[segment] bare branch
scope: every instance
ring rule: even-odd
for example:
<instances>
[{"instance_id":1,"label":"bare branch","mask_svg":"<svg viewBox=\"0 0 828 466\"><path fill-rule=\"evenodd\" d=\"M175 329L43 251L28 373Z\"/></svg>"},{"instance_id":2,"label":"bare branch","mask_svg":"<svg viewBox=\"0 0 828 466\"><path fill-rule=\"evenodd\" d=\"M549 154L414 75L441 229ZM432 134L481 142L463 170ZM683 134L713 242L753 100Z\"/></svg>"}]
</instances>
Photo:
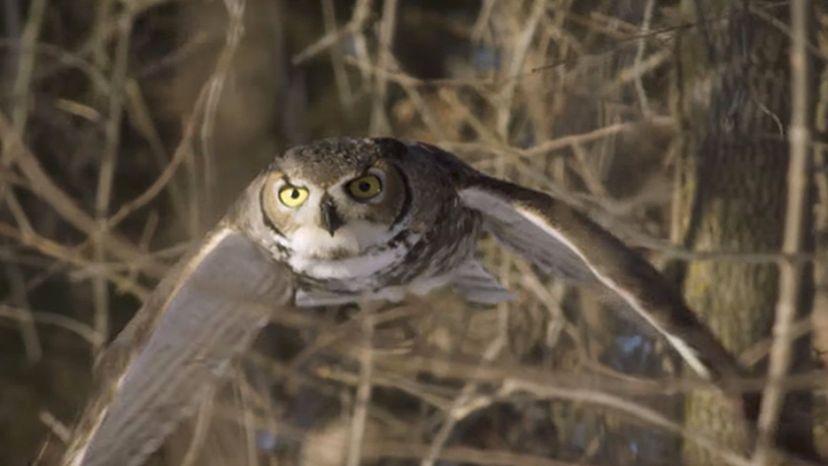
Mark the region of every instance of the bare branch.
<instances>
[{"instance_id":1,"label":"bare branch","mask_svg":"<svg viewBox=\"0 0 828 466\"><path fill-rule=\"evenodd\" d=\"M788 134L789 148L789 165L787 179L787 198L784 236L782 250L788 254L797 254L804 250L808 233L810 170L811 164L809 86L809 58L807 50L811 2L807 0L792 0L790 4L792 37L791 50L791 94L792 102L790 126ZM754 466L763 466L772 461L772 448L785 393L780 384L787 374L792 361L794 338L794 323L802 307L801 297L806 291L807 282L802 265L796 262L780 261L779 297L777 301L768 375L769 380L763 392L761 407L758 423L758 439L751 463Z\"/></svg>"}]
</instances>

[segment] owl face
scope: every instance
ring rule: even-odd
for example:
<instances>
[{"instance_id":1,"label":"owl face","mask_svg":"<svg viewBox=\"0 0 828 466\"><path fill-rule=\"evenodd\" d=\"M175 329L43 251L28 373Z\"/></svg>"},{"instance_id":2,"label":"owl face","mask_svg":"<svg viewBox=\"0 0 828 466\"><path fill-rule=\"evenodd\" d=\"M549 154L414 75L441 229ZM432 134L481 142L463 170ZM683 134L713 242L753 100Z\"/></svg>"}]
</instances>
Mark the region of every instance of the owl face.
<instances>
[{"instance_id":1,"label":"owl face","mask_svg":"<svg viewBox=\"0 0 828 466\"><path fill-rule=\"evenodd\" d=\"M315 259L339 259L358 255L373 246L387 243L403 226L408 196L406 182L401 171L388 155L395 153L381 150L376 144L355 140L324 141L292 149L275 161L262 186L261 203L266 219L282 244L297 255Z\"/></svg>"}]
</instances>

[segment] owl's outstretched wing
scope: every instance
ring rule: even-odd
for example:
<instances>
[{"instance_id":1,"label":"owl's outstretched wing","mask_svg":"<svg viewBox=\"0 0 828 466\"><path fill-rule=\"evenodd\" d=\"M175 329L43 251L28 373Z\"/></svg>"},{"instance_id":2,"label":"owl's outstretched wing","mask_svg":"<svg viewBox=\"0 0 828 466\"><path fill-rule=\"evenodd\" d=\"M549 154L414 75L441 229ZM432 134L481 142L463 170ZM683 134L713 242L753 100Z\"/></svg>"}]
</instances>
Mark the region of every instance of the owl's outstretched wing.
<instances>
[{"instance_id":1,"label":"owl's outstretched wing","mask_svg":"<svg viewBox=\"0 0 828 466\"><path fill-rule=\"evenodd\" d=\"M102 388L87 410L76 430L65 459L65 466L137 466L156 450L183 419L192 413L224 373L234 357L248 346L274 310L287 306L291 298L291 277L288 271L268 258L246 234L228 226L221 226L211 233L191 255L183 260L159 285L144 306L106 352L101 362Z\"/></svg>"},{"instance_id":2,"label":"owl's outstretched wing","mask_svg":"<svg viewBox=\"0 0 828 466\"><path fill-rule=\"evenodd\" d=\"M598 281L616 293L634 310L659 332L700 376L724 385L742 372L737 362L705 325L701 323L685 303L679 293L643 258L611 234L566 204L546 194L477 173L466 173L458 179L458 192L463 203L482 214L489 230L496 239L548 272L557 272L575 278Z\"/></svg>"}]
</instances>

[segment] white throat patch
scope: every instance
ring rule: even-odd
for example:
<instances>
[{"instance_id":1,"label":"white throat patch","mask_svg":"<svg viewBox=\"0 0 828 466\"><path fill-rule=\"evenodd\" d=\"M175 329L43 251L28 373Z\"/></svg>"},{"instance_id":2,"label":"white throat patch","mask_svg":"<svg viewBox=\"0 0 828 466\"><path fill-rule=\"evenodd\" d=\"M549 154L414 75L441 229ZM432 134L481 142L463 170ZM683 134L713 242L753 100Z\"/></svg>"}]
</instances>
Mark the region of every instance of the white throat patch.
<instances>
[{"instance_id":1,"label":"white throat patch","mask_svg":"<svg viewBox=\"0 0 828 466\"><path fill-rule=\"evenodd\" d=\"M310 258L325 259L332 259L357 255L362 248L354 229L345 227L338 229L332 237L328 231L315 225L301 226L292 233L287 245L293 252L293 254Z\"/></svg>"},{"instance_id":2,"label":"white throat patch","mask_svg":"<svg viewBox=\"0 0 828 466\"><path fill-rule=\"evenodd\" d=\"M340 228L331 236L328 231L316 226L307 226L297 229L284 244L292 251L287 261L293 270L317 279L357 279L371 277L380 271L393 265L405 257L409 247L403 240L390 247L391 240L403 229L402 224L391 230L381 226L358 220Z\"/></svg>"}]
</instances>

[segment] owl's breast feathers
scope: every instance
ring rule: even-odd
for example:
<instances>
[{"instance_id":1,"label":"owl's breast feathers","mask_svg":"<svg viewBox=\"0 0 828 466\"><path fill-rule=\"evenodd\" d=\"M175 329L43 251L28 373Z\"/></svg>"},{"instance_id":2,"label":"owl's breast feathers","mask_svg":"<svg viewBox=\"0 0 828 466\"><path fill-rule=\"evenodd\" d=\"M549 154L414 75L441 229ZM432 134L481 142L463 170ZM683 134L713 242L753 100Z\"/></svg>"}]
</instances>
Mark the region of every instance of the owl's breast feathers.
<instances>
[{"instance_id":1,"label":"owl's breast feathers","mask_svg":"<svg viewBox=\"0 0 828 466\"><path fill-rule=\"evenodd\" d=\"M296 300L299 305L331 304L369 299L383 299L398 300L407 293L424 294L434 288L447 284L456 270L472 257L480 231L480 218L478 214L457 205L455 209L441 216L423 231L405 227L386 242L369 247L350 257L332 259L304 256L295 251L285 250L283 260L297 276L302 298Z\"/></svg>"}]
</instances>

